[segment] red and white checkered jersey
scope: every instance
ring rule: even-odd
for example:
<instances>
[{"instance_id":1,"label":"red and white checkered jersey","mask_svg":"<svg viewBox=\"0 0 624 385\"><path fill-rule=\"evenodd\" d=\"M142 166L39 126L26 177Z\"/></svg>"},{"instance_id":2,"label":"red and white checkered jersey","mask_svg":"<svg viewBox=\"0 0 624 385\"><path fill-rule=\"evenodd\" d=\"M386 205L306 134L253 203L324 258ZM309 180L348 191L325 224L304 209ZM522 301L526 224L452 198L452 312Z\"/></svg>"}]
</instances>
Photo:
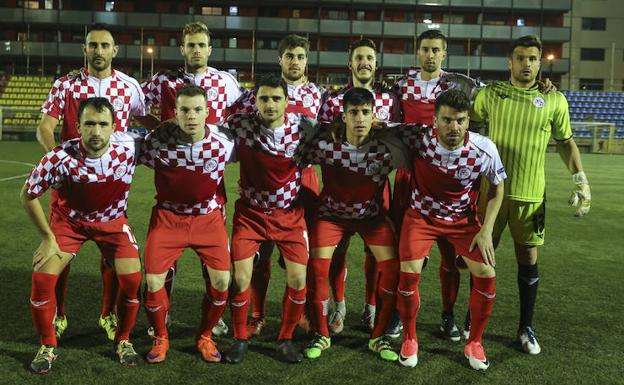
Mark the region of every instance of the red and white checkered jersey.
<instances>
[{"instance_id":1,"label":"red and white checkered jersey","mask_svg":"<svg viewBox=\"0 0 624 385\"><path fill-rule=\"evenodd\" d=\"M371 90L375 99L374 112L377 119L386 122L400 122L401 113L399 100L393 92L387 91L379 91ZM324 122L331 122L340 117L343 110L343 100L344 93L354 87L351 83L338 91L327 95L322 105L319 115L319 121Z\"/></svg>"},{"instance_id":2,"label":"red and white checkered jersey","mask_svg":"<svg viewBox=\"0 0 624 385\"><path fill-rule=\"evenodd\" d=\"M218 126L206 125L206 134L203 139L195 143L181 142L172 137L167 143L162 143L151 134L147 135L141 149L139 162L155 170L155 176L156 198L158 206L180 214L195 215L207 214L222 207L226 200L222 186L225 167L226 163L233 160L234 148L233 138L229 137Z\"/></svg>"},{"instance_id":3,"label":"red and white checkered jersey","mask_svg":"<svg viewBox=\"0 0 624 385\"><path fill-rule=\"evenodd\" d=\"M135 138L123 132L113 132L108 150L99 158L88 158L79 138L64 142L46 154L37 165L26 182L28 195L34 198L40 196L50 187L57 189L59 193L59 198L54 204L62 213L73 219L91 222L106 222L114 220L124 215L126 211L128 194L135 168Z\"/></svg>"},{"instance_id":4,"label":"red and white checkered jersey","mask_svg":"<svg viewBox=\"0 0 624 385\"><path fill-rule=\"evenodd\" d=\"M113 70L111 75L103 80L89 75L87 69L83 67L78 75L61 77L55 81L49 94L40 111L59 120L63 120L61 131L61 141L77 138L80 136L75 125L78 121L78 108L81 100L93 97L103 97L109 100L115 110L115 130L120 131L126 131L128 127L131 116L141 116L145 115L144 95L138 82L133 78L117 70Z\"/></svg>"},{"instance_id":5,"label":"red and white checkered jersey","mask_svg":"<svg viewBox=\"0 0 624 385\"><path fill-rule=\"evenodd\" d=\"M286 109L286 113L300 113L315 119L317 118L322 103L324 90L311 82L308 82L298 85L287 84L288 94L288 105ZM254 114L257 110L255 103L255 91L251 90L246 90L231 109L232 113Z\"/></svg>"},{"instance_id":6,"label":"red and white checkered jersey","mask_svg":"<svg viewBox=\"0 0 624 385\"><path fill-rule=\"evenodd\" d=\"M387 177L393 169L405 165L405 156L407 152L399 142L400 149L380 139L372 138L358 147L343 141L337 142L327 138L318 141L317 148L311 153L311 162L321 164L323 184L323 189L320 195L321 203L318 214L323 217L331 217L345 219L363 219L377 216L382 213L383 206L382 201L384 186Z\"/></svg>"},{"instance_id":7,"label":"red and white checkered jersey","mask_svg":"<svg viewBox=\"0 0 624 385\"><path fill-rule=\"evenodd\" d=\"M175 101L177 89L187 84L194 84L205 89L209 114L206 120L207 124L220 124L224 122L229 114L229 109L241 95L240 85L230 73L207 66L206 71L200 74L194 74L187 72L182 68L171 71L159 72L150 79L142 84L146 105L160 105L161 122L175 117Z\"/></svg>"},{"instance_id":8,"label":"red and white checkered jersey","mask_svg":"<svg viewBox=\"0 0 624 385\"><path fill-rule=\"evenodd\" d=\"M463 146L450 152L439 143L437 131L434 127L418 126L411 126L412 130L418 128L421 132L417 147L413 147L415 143L413 134L410 138L404 135L404 140L416 153L413 160L413 180L410 206L425 216L432 216L449 221L455 221L470 215L475 215L477 199L479 193L480 179L482 175L493 185L498 185L507 177L495 144L489 139L476 133L467 132ZM403 133L410 132L410 126L406 126Z\"/></svg>"},{"instance_id":9,"label":"red and white checkered jersey","mask_svg":"<svg viewBox=\"0 0 624 385\"><path fill-rule=\"evenodd\" d=\"M301 177L300 170L293 158L300 141L300 115L287 113L282 126L274 129L266 128L257 114L253 115L241 114L232 115L228 120L228 125L235 137L236 149L236 155L240 164L240 179L241 197L248 205L268 210L289 208L297 198L301 185Z\"/></svg>"},{"instance_id":10,"label":"red and white checkered jersey","mask_svg":"<svg viewBox=\"0 0 624 385\"><path fill-rule=\"evenodd\" d=\"M423 80L421 76L421 72L420 68L410 68L405 74L395 85L394 89L401 102L404 123L432 125L435 112L435 102L439 94L447 89L454 88L460 89L465 92L472 101L479 87L486 86L479 82L464 75L445 71L441 71L440 76L430 80Z\"/></svg>"}]
</instances>

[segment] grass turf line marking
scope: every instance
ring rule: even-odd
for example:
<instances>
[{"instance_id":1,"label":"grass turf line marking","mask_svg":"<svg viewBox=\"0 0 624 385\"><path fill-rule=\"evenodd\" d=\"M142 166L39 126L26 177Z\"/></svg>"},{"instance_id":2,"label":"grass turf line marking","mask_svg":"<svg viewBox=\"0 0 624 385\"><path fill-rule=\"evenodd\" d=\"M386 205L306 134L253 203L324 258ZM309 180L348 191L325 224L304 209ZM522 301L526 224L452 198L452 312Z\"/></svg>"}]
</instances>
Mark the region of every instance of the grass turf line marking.
<instances>
[{"instance_id":1,"label":"grass turf line marking","mask_svg":"<svg viewBox=\"0 0 624 385\"><path fill-rule=\"evenodd\" d=\"M4 160L0 159L0 162L4 162L5 163L23 165L31 167L34 167L34 164L29 163L25 162L6 160ZM26 177L31 174L30 173L29 171L28 173L9 177L4 178L0 178L0 182L8 181L20 178Z\"/></svg>"}]
</instances>

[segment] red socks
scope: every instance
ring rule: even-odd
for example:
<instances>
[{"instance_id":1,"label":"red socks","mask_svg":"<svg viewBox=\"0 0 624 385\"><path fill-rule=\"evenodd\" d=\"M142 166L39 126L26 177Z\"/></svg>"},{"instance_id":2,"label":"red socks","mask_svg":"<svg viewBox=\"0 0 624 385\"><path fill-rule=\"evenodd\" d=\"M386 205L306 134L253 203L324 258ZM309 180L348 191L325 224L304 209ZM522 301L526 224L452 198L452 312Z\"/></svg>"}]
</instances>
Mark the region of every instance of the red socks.
<instances>
[{"instance_id":1,"label":"red socks","mask_svg":"<svg viewBox=\"0 0 624 385\"><path fill-rule=\"evenodd\" d=\"M246 325L249 307L250 289L248 288L242 292L237 293L232 296L230 300L231 313L234 332L234 338L238 340L247 340L248 338Z\"/></svg>"},{"instance_id":2,"label":"red socks","mask_svg":"<svg viewBox=\"0 0 624 385\"><path fill-rule=\"evenodd\" d=\"M130 332L134 326L140 306L139 296L142 273L140 271L129 274L117 275L120 294L117 300L117 308L118 324L115 339L115 343L124 340L128 340Z\"/></svg>"},{"instance_id":3,"label":"red socks","mask_svg":"<svg viewBox=\"0 0 624 385\"><path fill-rule=\"evenodd\" d=\"M374 306L376 305L377 291L377 287L379 276L379 274L374 256L370 252L367 248L365 255L365 262L364 266L365 270L365 299L366 303Z\"/></svg>"},{"instance_id":4,"label":"red socks","mask_svg":"<svg viewBox=\"0 0 624 385\"><path fill-rule=\"evenodd\" d=\"M303 313L306 301L306 287L298 290L290 287L287 287L284 294L282 305L282 322L279 335L277 340L291 340L296 325Z\"/></svg>"},{"instance_id":5,"label":"red socks","mask_svg":"<svg viewBox=\"0 0 624 385\"><path fill-rule=\"evenodd\" d=\"M102 280L102 304L101 317L104 318L110 313L115 313L115 308L114 310L118 295L118 283L117 278L112 261L108 261L102 257L100 259L100 268Z\"/></svg>"},{"instance_id":6,"label":"red socks","mask_svg":"<svg viewBox=\"0 0 624 385\"><path fill-rule=\"evenodd\" d=\"M168 338L168 334L166 326L166 315L170 305L166 290L164 287L155 292L148 291L146 297L145 306L150 324L154 327L155 335L159 337L163 337Z\"/></svg>"},{"instance_id":7,"label":"red socks","mask_svg":"<svg viewBox=\"0 0 624 385\"><path fill-rule=\"evenodd\" d=\"M473 286L469 300L469 306L471 317L471 322L470 335L467 342L469 343L475 341L481 342L484 329L491 312L495 298L496 291L495 288L495 277L487 278L480 278L473 275L472 278Z\"/></svg>"},{"instance_id":8,"label":"red socks","mask_svg":"<svg viewBox=\"0 0 624 385\"><path fill-rule=\"evenodd\" d=\"M378 300L382 302L377 306L375 325L371 337L376 338L383 335L389 323L396 308L396 293L399 276L399 261L396 257L392 259L383 261L376 263L376 268L379 273L379 280L377 292Z\"/></svg>"},{"instance_id":9,"label":"red socks","mask_svg":"<svg viewBox=\"0 0 624 385\"><path fill-rule=\"evenodd\" d=\"M458 269L454 265L454 260L455 256L453 250L452 255L441 255L441 259L439 272L441 289L442 303L442 312L445 314L452 314L454 306L455 305L458 293L460 281L460 274ZM449 265L453 259L453 265L449 266ZM441 253L445 253L444 252L441 247Z\"/></svg>"},{"instance_id":10,"label":"red socks","mask_svg":"<svg viewBox=\"0 0 624 385\"><path fill-rule=\"evenodd\" d=\"M252 317L261 318L265 316L267 291L271 276L271 252L267 255L262 255L263 250L261 247L261 254L260 259L257 264L254 265L251 281L251 297L253 309Z\"/></svg>"},{"instance_id":11,"label":"red socks","mask_svg":"<svg viewBox=\"0 0 624 385\"><path fill-rule=\"evenodd\" d=\"M310 279L307 281L311 283L312 298L311 296L313 312L315 331L326 337L329 337L329 333L327 319L328 312L329 292L328 276L329 274L331 260L322 258L311 258L308 262L308 270L310 273Z\"/></svg>"},{"instance_id":12,"label":"red socks","mask_svg":"<svg viewBox=\"0 0 624 385\"><path fill-rule=\"evenodd\" d=\"M345 297L345 283L347 274L346 259L346 253L341 251L336 251L333 255L331 261L329 272L329 279L333 294L334 302L340 302L344 301Z\"/></svg>"},{"instance_id":13,"label":"red socks","mask_svg":"<svg viewBox=\"0 0 624 385\"><path fill-rule=\"evenodd\" d=\"M401 272L399 281L397 301L397 306L401 320L403 324L403 340L416 339L416 321L420 304L419 291L419 286L418 286L421 275L420 273Z\"/></svg>"},{"instance_id":14,"label":"red socks","mask_svg":"<svg viewBox=\"0 0 624 385\"><path fill-rule=\"evenodd\" d=\"M65 316L65 297L67 292L68 280L68 276L71 269L71 264L67 264L65 268L61 273L58 278L56 285L55 291L56 295L56 302L57 306L56 315L60 317Z\"/></svg>"},{"instance_id":15,"label":"red socks","mask_svg":"<svg viewBox=\"0 0 624 385\"><path fill-rule=\"evenodd\" d=\"M212 336L212 329L221 317L224 311L228 296L228 291L219 291L211 286L209 294L211 295L205 294L202 303L202 312L200 326L200 334L209 338Z\"/></svg>"},{"instance_id":16,"label":"red socks","mask_svg":"<svg viewBox=\"0 0 624 385\"><path fill-rule=\"evenodd\" d=\"M32 272L32 286L30 300L31 315L42 345L57 346L57 342L53 323L56 310L55 288L59 275L37 272Z\"/></svg>"}]
</instances>

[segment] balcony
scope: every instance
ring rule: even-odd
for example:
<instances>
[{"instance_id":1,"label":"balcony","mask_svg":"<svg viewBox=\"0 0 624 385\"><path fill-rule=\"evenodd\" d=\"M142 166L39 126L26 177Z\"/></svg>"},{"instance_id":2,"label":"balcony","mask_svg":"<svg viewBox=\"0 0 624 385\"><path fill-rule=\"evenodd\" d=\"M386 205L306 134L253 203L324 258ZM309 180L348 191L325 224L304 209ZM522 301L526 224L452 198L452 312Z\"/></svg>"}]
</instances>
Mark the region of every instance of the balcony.
<instances>
[{"instance_id":1,"label":"balcony","mask_svg":"<svg viewBox=\"0 0 624 385\"><path fill-rule=\"evenodd\" d=\"M414 23L394 22L384 22L384 35L388 36L407 37L411 37L415 36L416 32L416 26Z\"/></svg>"},{"instance_id":2,"label":"balcony","mask_svg":"<svg viewBox=\"0 0 624 385\"><path fill-rule=\"evenodd\" d=\"M257 27L258 31L269 31L284 32L284 33L288 31L288 19L284 18L264 17L257 17Z\"/></svg>"},{"instance_id":3,"label":"balcony","mask_svg":"<svg viewBox=\"0 0 624 385\"><path fill-rule=\"evenodd\" d=\"M289 19L289 31L296 33L317 33L318 29L319 21L315 19Z\"/></svg>"}]
</instances>

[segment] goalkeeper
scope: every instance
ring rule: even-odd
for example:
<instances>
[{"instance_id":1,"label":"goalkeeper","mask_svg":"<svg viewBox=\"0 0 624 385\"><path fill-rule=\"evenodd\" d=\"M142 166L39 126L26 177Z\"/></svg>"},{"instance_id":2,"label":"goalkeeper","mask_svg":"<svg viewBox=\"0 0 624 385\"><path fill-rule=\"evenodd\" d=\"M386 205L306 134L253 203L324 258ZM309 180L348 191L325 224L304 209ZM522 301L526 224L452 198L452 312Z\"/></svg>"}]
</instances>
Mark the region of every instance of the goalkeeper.
<instances>
[{"instance_id":1,"label":"goalkeeper","mask_svg":"<svg viewBox=\"0 0 624 385\"><path fill-rule=\"evenodd\" d=\"M507 62L511 72L509 81L494 83L479 91L476 98L472 119L477 121L487 119L489 123L489 137L496 144L508 176L505 186L505 197L493 229L493 239L495 248L507 223L514 241L518 270L517 280L519 289L520 315L518 338L523 350L530 354L539 354L541 350L533 329L533 316L539 281L537 262L538 249L544 242L545 214L545 188L544 165L546 148L552 134L557 143L557 151L572 174L572 181L577 186L569 203L577 207L575 216L583 216L589 212L591 200L589 184L582 167L580 154L572 135L567 101L561 92L541 93L536 83L541 64L542 44L536 36L525 36L513 41Z\"/></svg>"}]
</instances>

